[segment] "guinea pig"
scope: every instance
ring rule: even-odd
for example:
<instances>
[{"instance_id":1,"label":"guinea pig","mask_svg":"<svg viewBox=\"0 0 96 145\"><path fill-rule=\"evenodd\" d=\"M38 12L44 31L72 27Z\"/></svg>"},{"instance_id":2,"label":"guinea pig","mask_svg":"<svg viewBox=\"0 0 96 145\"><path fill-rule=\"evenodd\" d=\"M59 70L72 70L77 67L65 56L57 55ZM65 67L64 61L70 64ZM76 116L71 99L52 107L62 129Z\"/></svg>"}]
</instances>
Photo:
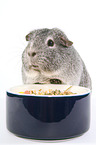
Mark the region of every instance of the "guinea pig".
<instances>
[{"instance_id":1,"label":"guinea pig","mask_svg":"<svg viewBox=\"0 0 96 145\"><path fill-rule=\"evenodd\" d=\"M68 39L64 32L57 28L49 29L45 28L43 29L39 29L31 31L27 36L26 34L26 41L28 41L28 44L22 54L22 75L23 83L26 84L42 83L51 84L60 84L73 85L77 85L89 88L91 89L91 79L84 63L82 59L76 50L73 46L73 42Z\"/></svg>"}]
</instances>

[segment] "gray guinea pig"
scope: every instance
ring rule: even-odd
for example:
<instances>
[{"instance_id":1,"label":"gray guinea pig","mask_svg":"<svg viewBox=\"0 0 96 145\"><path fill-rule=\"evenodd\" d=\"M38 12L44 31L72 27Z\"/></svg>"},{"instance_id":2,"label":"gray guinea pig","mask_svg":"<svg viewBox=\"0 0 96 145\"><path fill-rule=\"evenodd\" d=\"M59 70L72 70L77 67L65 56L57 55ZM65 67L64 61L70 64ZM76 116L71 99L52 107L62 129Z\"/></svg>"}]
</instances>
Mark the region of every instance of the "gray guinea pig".
<instances>
[{"instance_id":1,"label":"gray guinea pig","mask_svg":"<svg viewBox=\"0 0 96 145\"><path fill-rule=\"evenodd\" d=\"M28 45L27 46L23 52L22 57L22 77L24 84L40 83L57 84L66 84L83 86L91 89L91 80L84 63L80 56L73 46L73 42L69 40L65 34L60 30L56 28L50 29L44 28L46 29L38 29L31 32L27 35L26 36L26 40L28 41Z\"/></svg>"}]
</instances>

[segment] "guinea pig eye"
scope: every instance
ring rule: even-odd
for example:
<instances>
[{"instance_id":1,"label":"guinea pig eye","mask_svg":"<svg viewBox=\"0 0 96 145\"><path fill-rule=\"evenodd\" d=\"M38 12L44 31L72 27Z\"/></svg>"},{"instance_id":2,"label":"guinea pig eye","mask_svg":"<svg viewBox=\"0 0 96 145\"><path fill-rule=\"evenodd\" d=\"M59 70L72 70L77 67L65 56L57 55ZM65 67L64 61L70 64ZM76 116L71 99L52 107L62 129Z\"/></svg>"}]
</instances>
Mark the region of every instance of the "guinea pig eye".
<instances>
[{"instance_id":1,"label":"guinea pig eye","mask_svg":"<svg viewBox=\"0 0 96 145\"><path fill-rule=\"evenodd\" d=\"M50 39L49 39L47 44L49 45L47 46L54 46L54 41Z\"/></svg>"}]
</instances>

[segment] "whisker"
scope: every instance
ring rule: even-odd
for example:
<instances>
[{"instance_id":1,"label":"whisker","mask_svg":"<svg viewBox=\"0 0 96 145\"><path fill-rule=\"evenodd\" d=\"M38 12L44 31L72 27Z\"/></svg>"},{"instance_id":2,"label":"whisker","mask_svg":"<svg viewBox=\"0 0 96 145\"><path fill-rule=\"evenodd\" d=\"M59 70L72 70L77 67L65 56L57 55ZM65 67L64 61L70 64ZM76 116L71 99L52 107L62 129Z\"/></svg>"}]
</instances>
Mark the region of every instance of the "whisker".
<instances>
[{"instance_id":1,"label":"whisker","mask_svg":"<svg viewBox=\"0 0 96 145\"><path fill-rule=\"evenodd\" d=\"M47 64L47 62L43 61L38 61L39 64Z\"/></svg>"},{"instance_id":2,"label":"whisker","mask_svg":"<svg viewBox=\"0 0 96 145\"><path fill-rule=\"evenodd\" d=\"M50 62L47 58L43 57L42 56L39 60L44 62L44 61L48 63L50 63Z\"/></svg>"}]
</instances>

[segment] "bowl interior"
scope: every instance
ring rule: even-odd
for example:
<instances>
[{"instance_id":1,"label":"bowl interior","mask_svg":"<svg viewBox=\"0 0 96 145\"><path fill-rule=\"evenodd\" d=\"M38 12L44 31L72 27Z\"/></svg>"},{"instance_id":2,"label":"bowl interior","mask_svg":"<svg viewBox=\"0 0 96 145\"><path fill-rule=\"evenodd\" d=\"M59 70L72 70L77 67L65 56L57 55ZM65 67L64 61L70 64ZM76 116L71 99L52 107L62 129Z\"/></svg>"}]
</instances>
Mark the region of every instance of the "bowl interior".
<instances>
[{"instance_id":1,"label":"bowl interior","mask_svg":"<svg viewBox=\"0 0 96 145\"><path fill-rule=\"evenodd\" d=\"M45 85L47 84L40 85L36 84L31 84L29 85L22 85L10 88L7 92L11 92L10 93L22 95L22 94L21 94L18 92L23 92L27 90L29 90L29 91L34 89L35 90L37 91L41 89L45 91L50 89L54 90L58 89L56 90L64 91L70 87L72 85L60 85L54 84L56 85L50 84ZM68 90L74 93L77 93L73 95L70 96L83 95L89 93L90 93L90 89L84 87L78 86L73 86ZM45 96L53 96L51 95L42 95ZM23 94L24 95L32 95L30 94ZM63 95L58 95L61 96ZM66 95L69 96L71 95ZM34 96L36 96L35 94Z\"/></svg>"}]
</instances>

